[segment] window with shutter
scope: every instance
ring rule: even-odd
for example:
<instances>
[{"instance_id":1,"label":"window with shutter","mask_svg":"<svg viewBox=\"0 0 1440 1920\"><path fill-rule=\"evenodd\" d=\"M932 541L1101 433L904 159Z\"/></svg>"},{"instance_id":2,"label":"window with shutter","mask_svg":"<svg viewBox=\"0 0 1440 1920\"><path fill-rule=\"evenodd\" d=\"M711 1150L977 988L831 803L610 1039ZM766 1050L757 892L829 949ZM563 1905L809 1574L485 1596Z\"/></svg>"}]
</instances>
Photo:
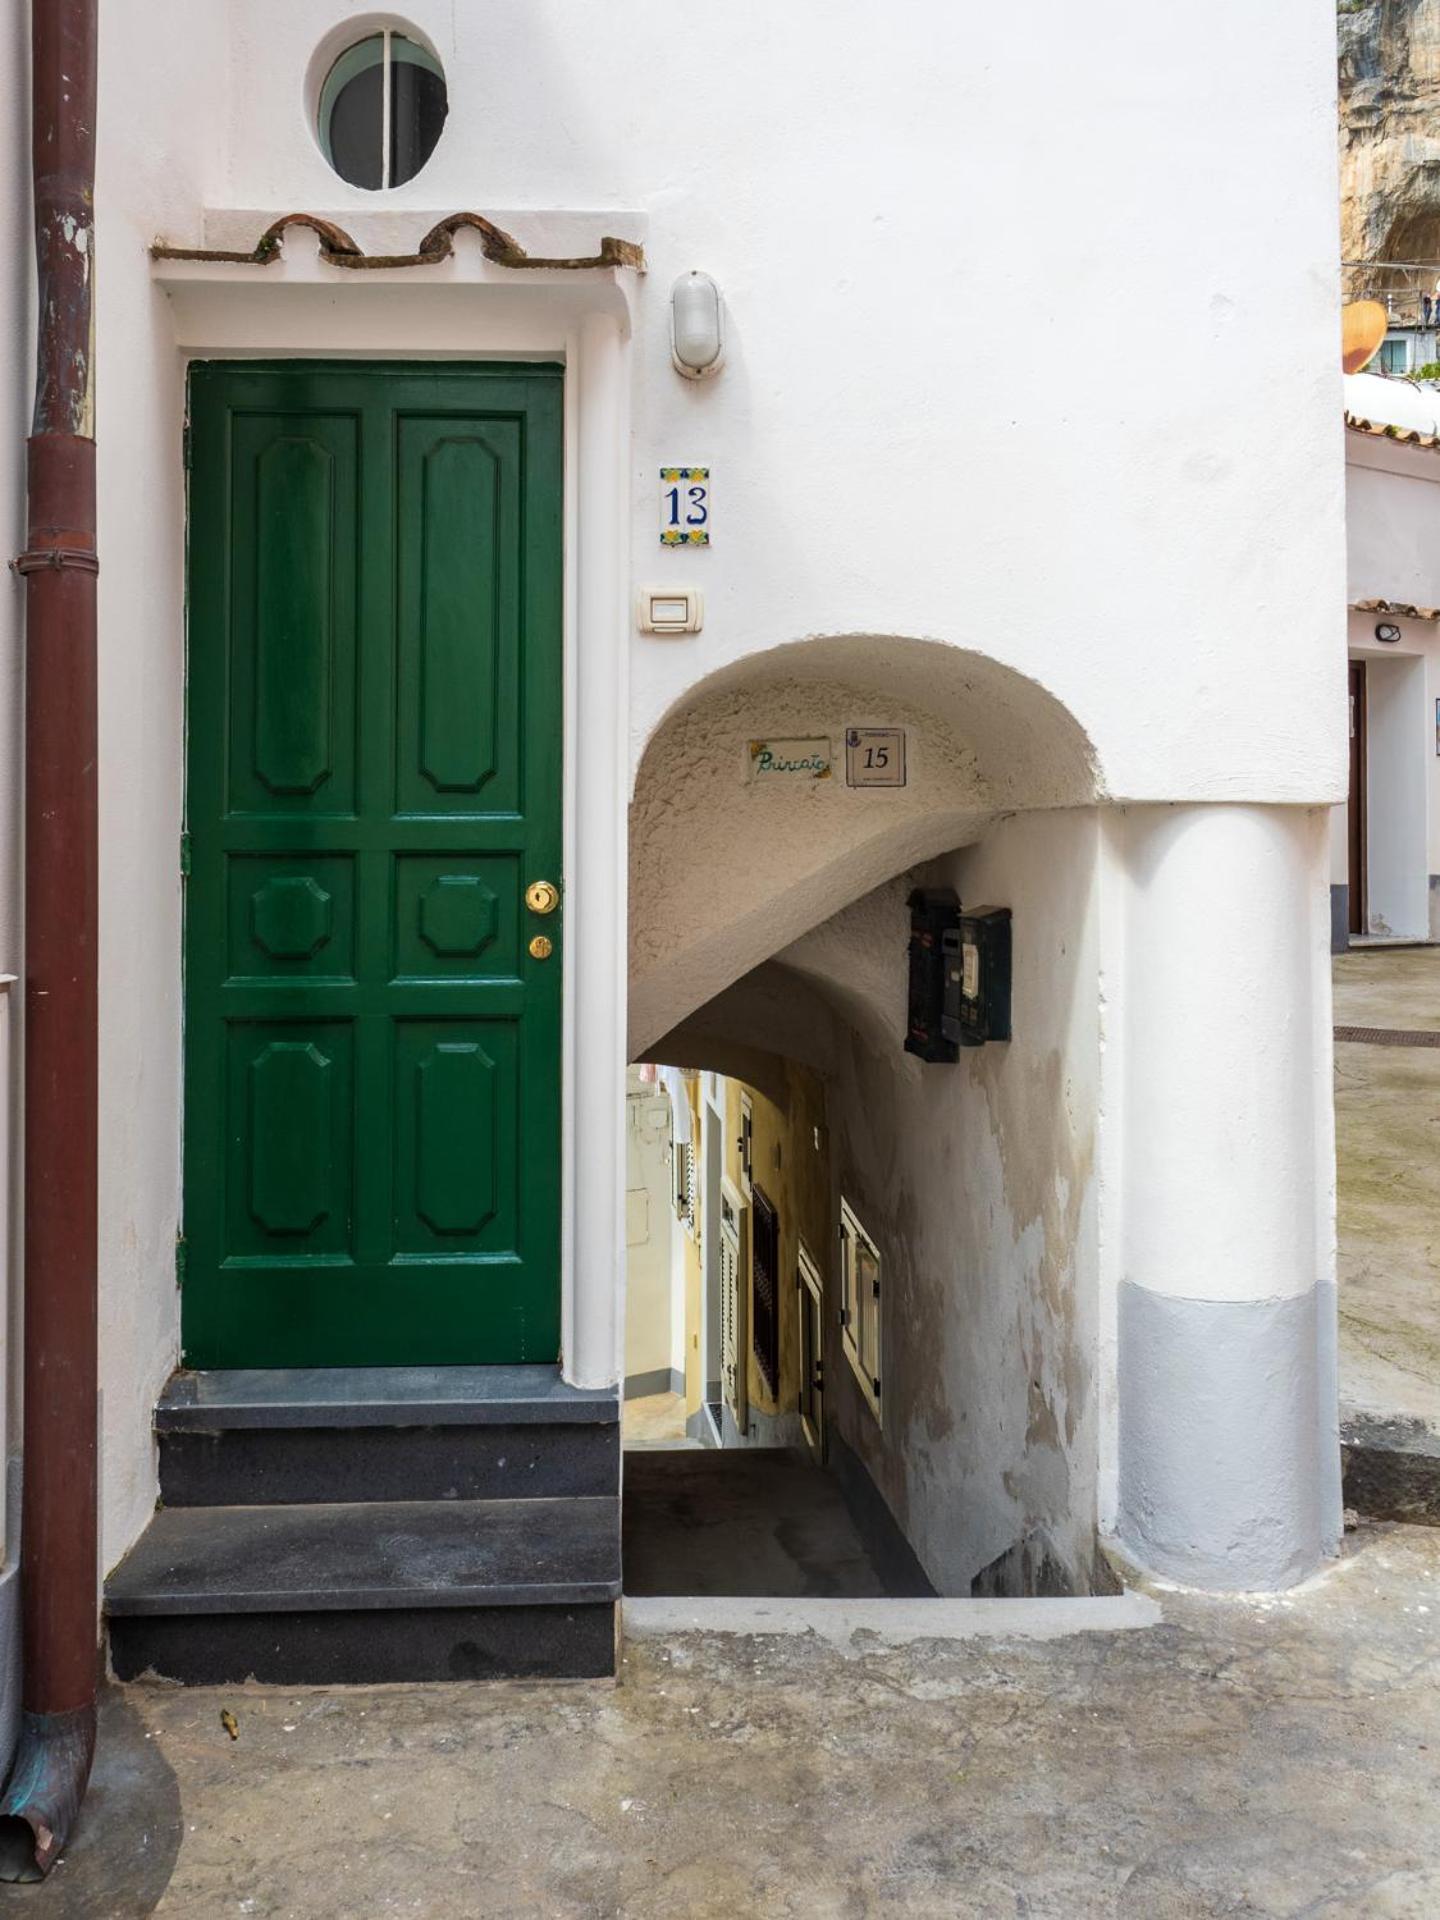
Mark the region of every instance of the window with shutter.
<instances>
[{"instance_id":1,"label":"window with shutter","mask_svg":"<svg viewBox=\"0 0 1440 1920\"><path fill-rule=\"evenodd\" d=\"M842 1200L840 1232L841 1324L843 1349L867 1402L878 1421L881 1417L882 1372L881 1359L881 1262L879 1252L847 1201Z\"/></svg>"}]
</instances>

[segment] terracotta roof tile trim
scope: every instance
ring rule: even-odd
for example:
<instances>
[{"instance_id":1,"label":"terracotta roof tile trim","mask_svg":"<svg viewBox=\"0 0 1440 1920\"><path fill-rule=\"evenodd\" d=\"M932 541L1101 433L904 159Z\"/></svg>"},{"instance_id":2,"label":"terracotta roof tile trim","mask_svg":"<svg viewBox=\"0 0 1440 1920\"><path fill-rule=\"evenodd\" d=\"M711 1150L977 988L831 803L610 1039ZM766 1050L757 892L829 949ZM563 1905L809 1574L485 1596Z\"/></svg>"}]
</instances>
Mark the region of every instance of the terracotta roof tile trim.
<instances>
[{"instance_id":1,"label":"terracotta roof tile trim","mask_svg":"<svg viewBox=\"0 0 1440 1920\"><path fill-rule=\"evenodd\" d=\"M1349 611L1356 612L1386 614L1396 617L1428 621L1440 621L1440 609L1375 598L1350 602Z\"/></svg>"},{"instance_id":2,"label":"terracotta roof tile trim","mask_svg":"<svg viewBox=\"0 0 1440 1920\"><path fill-rule=\"evenodd\" d=\"M1440 451L1440 435L1422 433L1417 429L1407 429L1390 424L1374 422L1347 412L1344 416L1344 423L1347 430L1373 437L1384 438L1432 451Z\"/></svg>"},{"instance_id":3,"label":"terracotta roof tile trim","mask_svg":"<svg viewBox=\"0 0 1440 1920\"><path fill-rule=\"evenodd\" d=\"M414 254L367 254L339 225L312 214L296 212L282 216L264 230L252 251L177 247L158 241L149 248L152 259L266 266L280 256L287 230L296 227L306 228L319 238L321 259L332 266L355 270L395 269L436 264L454 255L454 234L466 229L479 233L483 255L489 260L506 268L563 270L620 268L644 272L644 250L638 243L606 236L600 240L598 253L589 256L559 257L531 256L512 236L474 212L458 212L437 223L422 238Z\"/></svg>"}]
</instances>

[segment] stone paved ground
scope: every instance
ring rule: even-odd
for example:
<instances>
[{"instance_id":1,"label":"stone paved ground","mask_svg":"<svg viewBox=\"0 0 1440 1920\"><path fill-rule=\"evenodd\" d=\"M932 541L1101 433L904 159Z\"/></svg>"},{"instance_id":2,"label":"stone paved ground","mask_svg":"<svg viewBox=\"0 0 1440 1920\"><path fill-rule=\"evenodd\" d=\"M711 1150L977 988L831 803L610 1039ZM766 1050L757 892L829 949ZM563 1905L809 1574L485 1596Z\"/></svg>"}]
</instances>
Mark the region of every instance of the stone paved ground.
<instances>
[{"instance_id":1,"label":"stone paved ground","mask_svg":"<svg viewBox=\"0 0 1440 1920\"><path fill-rule=\"evenodd\" d=\"M1386 1047L1342 1042L1336 1046L1336 1128L1337 1132L1341 1399L1343 1406L1389 1417L1410 1417L1440 1430L1440 1049ZM1440 1030L1440 949L1355 951L1334 961L1336 1025Z\"/></svg>"},{"instance_id":2,"label":"stone paved ground","mask_svg":"<svg viewBox=\"0 0 1440 1920\"><path fill-rule=\"evenodd\" d=\"M826 1646L810 1638L680 1637L631 1645L621 1686L504 1684L338 1691L115 1689L107 1697L98 1767L83 1825L47 1885L4 1892L8 1906L36 1920L250 1915L332 1920L391 1915L651 1920L1028 1915L1033 1920L1180 1920L1217 1915L1434 1920L1440 1906L1440 1530L1367 1525L1349 1539L1346 1560L1305 1590L1264 1601L1165 1596L1163 1626L1058 1640ZM220 1710L234 1710L240 1737L226 1737Z\"/></svg>"}]
</instances>

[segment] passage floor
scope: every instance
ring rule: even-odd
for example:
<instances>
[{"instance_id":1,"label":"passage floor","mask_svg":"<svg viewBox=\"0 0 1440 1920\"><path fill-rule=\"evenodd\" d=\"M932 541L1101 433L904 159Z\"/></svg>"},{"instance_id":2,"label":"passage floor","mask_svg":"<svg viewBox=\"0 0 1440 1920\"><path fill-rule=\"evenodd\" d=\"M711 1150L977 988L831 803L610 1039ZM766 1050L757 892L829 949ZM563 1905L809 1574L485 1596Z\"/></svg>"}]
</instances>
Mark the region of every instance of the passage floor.
<instances>
[{"instance_id":1,"label":"passage floor","mask_svg":"<svg viewBox=\"0 0 1440 1920\"><path fill-rule=\"evenodd\" d=\"M113 1688L106 1693L96 1774L80 1829L49 1883L14 1896L34 1916L254 1915L313 1920L408 1914L439 1920L545 1915L547 1920L734 1920L734 1915L823 1920L879 1915L1183 1920L1221 1914L1430 1920L1440 1905L1440 1530L1368 1524L1348 1539L1346 1560L1306 1589L1266 1601L1164 1595L1160 1627L1047 1641L987 1640L880 1647L862 1634L843 1649L809 1638L685 1634L631 1645L620 1683L451 1685L344 1690ZM221 1709L234 1713L239 1738L228 1739Z\"/></svg>"},{"instance_id":2,"label":"passage floor","mask_svg":"<svg viewBox=\"0 0 1440 1920\"><path fill-rule=\"evenodd\" d=\"M895 1580L880 1541L868 1541L846 1504L837 1480L799 1451L757 1449L626 1452L622 1509L624 1586L627 1594L861 1598L928 1591L928 1587Z\"/></svg>"}]
</instances>

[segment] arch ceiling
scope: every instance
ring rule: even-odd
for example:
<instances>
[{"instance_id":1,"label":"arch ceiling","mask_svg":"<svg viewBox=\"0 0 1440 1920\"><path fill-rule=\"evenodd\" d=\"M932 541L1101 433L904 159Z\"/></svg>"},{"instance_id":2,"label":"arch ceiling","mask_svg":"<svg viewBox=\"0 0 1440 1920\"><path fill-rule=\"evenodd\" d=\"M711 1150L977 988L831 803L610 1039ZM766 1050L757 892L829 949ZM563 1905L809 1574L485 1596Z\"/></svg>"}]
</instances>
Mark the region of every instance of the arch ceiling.
<instances>
[{"instance_id":1,"label":"arch ceiling","mask_svg":"<svg viewBox=\"0 0 1440 1920\"><path fill-rule=\"evenodd\" d=\"M698 1008L857 898L919 862L979 839L996 816L1022 810L1091 804L1099 787L1091 744L1072 714L1035 682L983 654L940 643L892 636L848 635L805 640L748 657L698 683L664 716L647 745L636 776L630 823L630 1058L638 1058ZM843 738L847 726L905 727L908 783L903 789L848 789L844 783ZM828 738L837 755L831 778L750 780L750 739Z\"/></svg>"}]
</instances>

